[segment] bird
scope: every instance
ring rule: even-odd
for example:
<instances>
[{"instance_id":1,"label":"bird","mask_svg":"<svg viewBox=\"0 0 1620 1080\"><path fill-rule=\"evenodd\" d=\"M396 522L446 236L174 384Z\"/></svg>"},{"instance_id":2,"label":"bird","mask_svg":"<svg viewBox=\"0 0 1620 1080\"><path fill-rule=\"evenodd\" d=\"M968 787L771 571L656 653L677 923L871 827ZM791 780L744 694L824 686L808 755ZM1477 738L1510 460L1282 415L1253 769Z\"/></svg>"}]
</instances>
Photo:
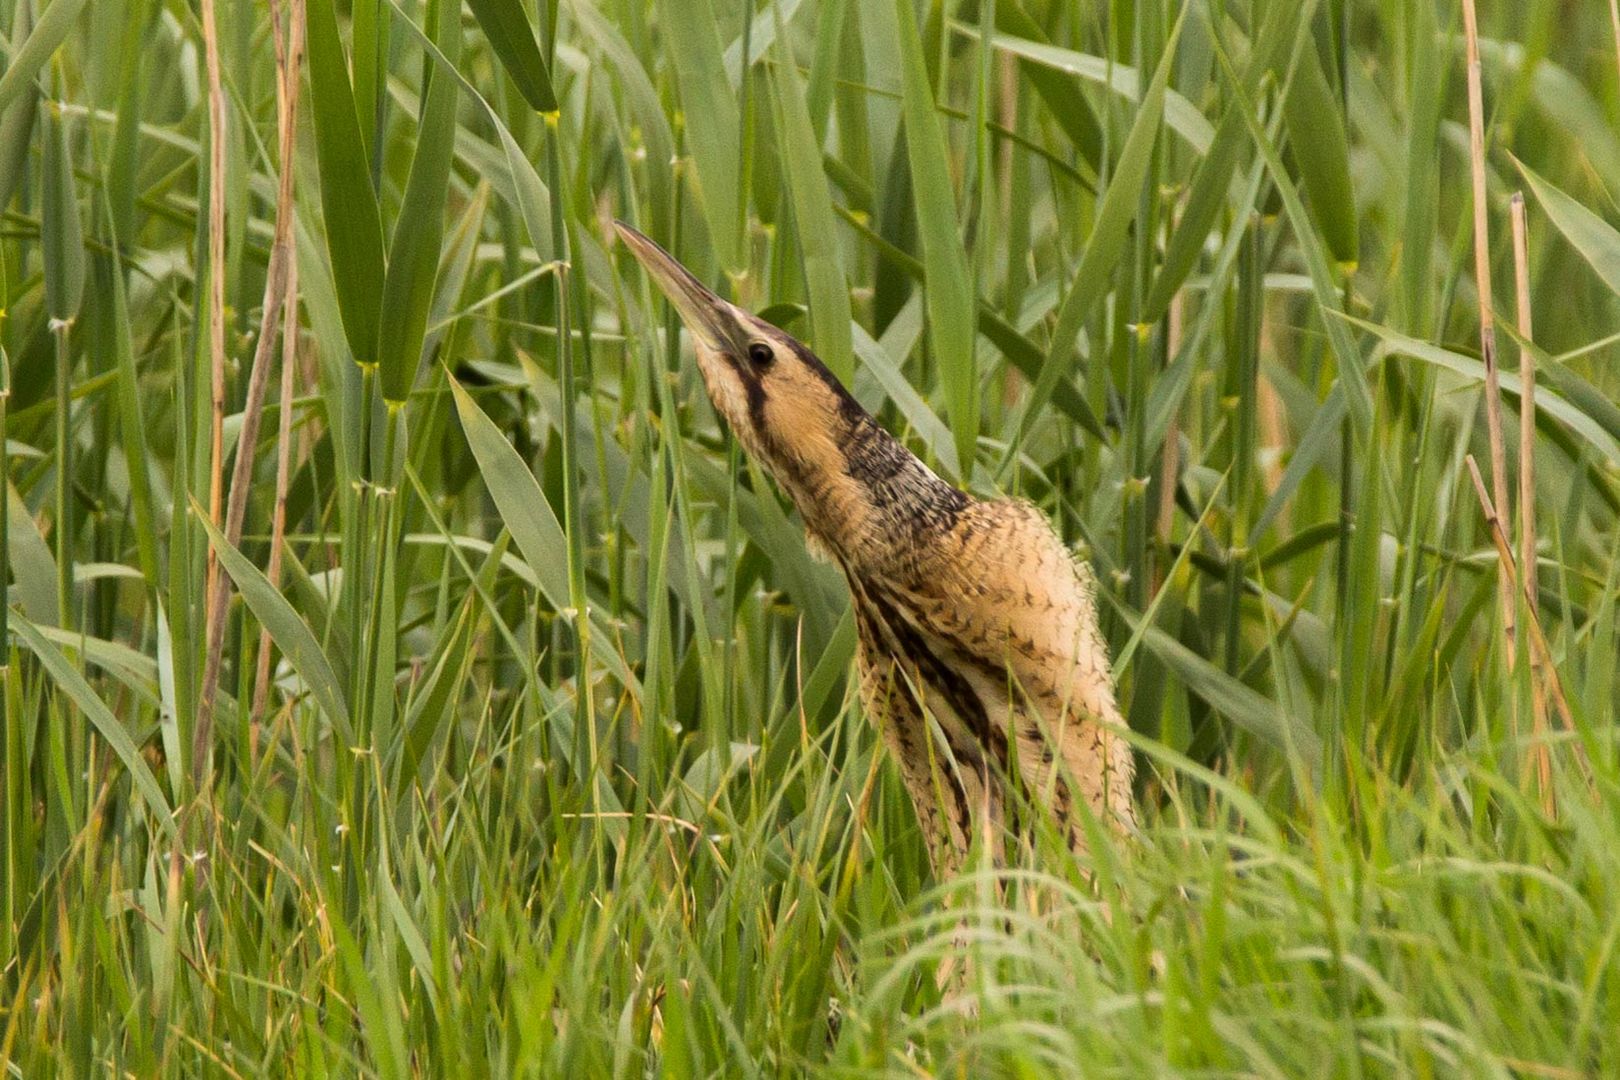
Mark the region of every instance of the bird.
<instances>
[{"instance_id":1,"label":"bird","mask_svg":"<svg viewBox=\"0 0 1620 1080\"><path fill-rule=\"evenodd\" d=\"M857 638L856 663L861 704L897 765L938 879L960 872L979 837L1007 836L1015 807L1047 812L1071 851L1088 852L1087 816L1119 837L1136 831L1132 757L1097 616L1095 577L1085 559L1077 559L1037 507L1018 499L981 499L945 481L878 423L806 344L717 295L652 239L616 220L617 234L685 325L709 400L742 447L785 494L800 514L810 552L834 563L848 584Z\"/></svg>"}]
</instances>

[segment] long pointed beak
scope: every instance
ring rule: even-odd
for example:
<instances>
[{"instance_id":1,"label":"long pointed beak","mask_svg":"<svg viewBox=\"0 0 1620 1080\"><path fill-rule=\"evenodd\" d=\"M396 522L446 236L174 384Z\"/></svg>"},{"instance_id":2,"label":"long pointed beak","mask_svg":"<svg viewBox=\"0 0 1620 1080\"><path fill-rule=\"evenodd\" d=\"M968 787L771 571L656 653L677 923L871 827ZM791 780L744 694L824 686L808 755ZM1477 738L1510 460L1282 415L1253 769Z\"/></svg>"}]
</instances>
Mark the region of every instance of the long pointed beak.
<instances>
[{"instance_id":1,"label":"long pointed beak","mask_svg":"<svg viewBox=\"0 0 1620 1080\"><path fill-rule=\"evenodd\" d=\"M658 244L634 228L616 220L614 224L621 239L644 268L653 282L668 299L691 334L713 351L732 350L743 328L733 307L703 284Z\"/></svg>"}]
</instances>

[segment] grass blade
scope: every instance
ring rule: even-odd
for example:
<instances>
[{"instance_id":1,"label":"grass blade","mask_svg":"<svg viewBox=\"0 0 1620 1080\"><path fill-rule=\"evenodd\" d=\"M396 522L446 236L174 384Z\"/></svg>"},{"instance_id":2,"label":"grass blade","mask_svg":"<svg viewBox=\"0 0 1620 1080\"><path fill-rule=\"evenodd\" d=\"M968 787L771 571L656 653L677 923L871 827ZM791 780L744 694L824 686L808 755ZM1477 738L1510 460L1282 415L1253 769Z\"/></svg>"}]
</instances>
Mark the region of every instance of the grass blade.
<instances>
[{"instance_id":1,"label":"grass blade","mask_svg":"<svg viewBox=\"0 0 1620 1080\"><path fill-rule=\"evenodd\" d=\"M45 65L70 33L87 0L52 0L14 53L0 78L0 114L28 92Z\"/></svg>"},{"instance_id":2,"label":"grass blade","mask_svg":"<svg viewBox=\"0 0 1620 1080\"><path fill-rule=\"evenodd\" d=\"M310 93L325 227L324 231L343 327L355 362L375 364L385 269L384 241L378 200L370 182L370 168L338 29L333 0L308 0L307 44Z\"/></svg>"},{"instance_id":3,"label":"grass blade","mask_svg":"<svg viewBox=\"0 0 1620 1080\"><path fill-rule=\"evenodd\" d=\"M1169 77L1185 16L1185 9L1170 33L1163 56L1142 101L1096 214L1096 223L1073 276L1073 284L1060 306L1050 345L1039 376L1029 394L1016 438L1009 448L1007 460L1011 460L1043 410L1058 382L1070 376L1079 333L1095 304L1110 291L1118 263L1140 204L1141 189L1147 175L1163 115Z\"/></svg>"},{"instance_id":4,"label":"grass blade","mask_svg":"<svg viewBox=\"0 0 1620 1080\"><path fill-rule=\"evenodd\" d=\"M946 138L937 113L912 4L907 0L895 0L893 26L901 63L902 105L911 180L923 255L930 350L942 373L947 414L954 432L957 454L964 476L971 476L979 432L979 396L975 349L975 289L959 232Z\"/></svg>"},{"instance_id":5,"label":"grass blade","mask_svg":"<svg viewBox=\"0 0 1620 1080\"><path fill-rule=\"evenodd\" d=\"M517 546L536 575L541 593L554 609L573 618L589 617L589 612L573 612L566 560L567 536L533 474L489 418L454 377L449 379L449 384L464 433L476 459L485 484ZM612 648L602 648L593 653L627 686L634 686L634 679ZM603 641L612 642L615 636L598 627L595 631Z\"/></svg>"},{"instance_id":6,"label":"grass blade","mask_svg":"<svg viewBox=\"0 0 1620 1080\"><path fill-rule=\"evenodd\" d=\"M809 293L813 348L838 378L847 383L854 370L850 325L852 320L847 283L839 259L836 228L829 188L821 164L822 156L805 100L805 91L783 36L778 34L771 83L779 153L784 164L782 172L790 199Z\"/></svg>"},{"instance_id":7,"label":"grass blade","mask_svg":"<svg viewBox=\"0 0 1620 1080\"><path fill-rule=\"evenodd\" d=\"M550 193L526 155L496 111L438 47L398 6L397 0L387 0L401 23L436 64L440 72L454 78L464 94L479 105L497 132L512 185L510 198L514 200L535 251L543 261L555 258L555 246L550 223Z\"/></svg>"},{"instance_id":8,"label":"grass blade","mask_svg":"<svg viewBox=\"0 0 1620 1080\"><path fill-rule=\"evenodd\" d=\"M1341 115L1341 103L1334 97L1314 43L1307 42L1301 50L1283 106L1284 121L1312 218L1321 231L1329 251L1339 264L1353 267L1359 259L1358 219L1357 206L1350 175L1348 140ZM1288 72L1278 70L1279 81L1287 81Z\"/></svg>"},{"instance_id":9,"label":"grass blade","mask_svg":"<svg viewBox=\"0 0 1620 1080\"><path fill-rule=\"evenodd\" d=\"M554 112L558 106L545 60L541 55L525 11L519 0L469 0L469 5L495 52L530 106L538 112Z\"/></svg>"},{"instance_id":10,"label":"grass blade","mask_svg":"<svg viewBox=\"0 0 1620 1080\"><path fill-rule=\"evenodd\" d=\"M1341 302L1323 246L1311 226L1311 220L1275 146L1260 123L1251 100L1232 68L1230 58L1217 42L1217 57L1223 77L1255 144L1265 159L1304 257L1316 302L1324 314L1337 311ZM1371 392L1356 344L1342 321L1326 316L1325 327L1338 367L1338 385L1343 386L1344 402L1356 431L1364 436L1369 432L1372 420ZM1304 25L1295 41L1296 51L1314 47L1309 38L1308 25Z\"/></svg>"},{"instance_id":11,"label":"grass blade","mask_svg":"<svg viewBox=\"0 0 1620 1080\"><path fill-rule=\"evenodd\" d=\"M1337 317L1380 338L1389 353L1413 358L1483 383L1485 376L1484 364L1475 358L1416 339L1387 327L1342 315ZM1562 397L1554 394L1537 394L1535 401L1537 409L1562 422L1585 439L1608 460L1620 462L1620 433L1604 426L1600 418L1572 405ZM1499 377L1501 390L1516 396L1521 392L1517 372L1501 371ZM1542 353L1538 358L1554 388L1558 388L1556 376L1552 373L1559 367Z\"/></svg>"},{"instance_id":12,"label":"grass blade","mask_svg":"<svg viewBox=\"0 0 1620 1080\"><path fill-rule=\"evenodd\" d=\"M379 385L385 402L404 403L416 379L440 260L449 172L453 155L458 86L445 70L431 65L426 69L430 74L415 153L389 254L380 312L380 334L375 356L379 363ZM428 8L431 15L437 12L436 42L447 65L453 68L460 46L459 10L456 0L439 0Z\"/></svg>"},{"instance_id":13,"label":"grass blade","mask_svg":"<svg viewBox=\"0 0 1620 1080\"><path fill-rule=\"evenodd\" d=\"M191 504L194 516L204 530L224 570L231 577L248 608L269 632L277 647L303 681L316 705L327 717L346 747L354 744L353 731L341 684L315 636L285 598L251 562L226 540L222 532L207 519L206 511L193 499Z\"/></svg>"},{"instance_id":14,"label":"grass blade","mask_svg":"<svg viewBox=\"0 0 1620 1080\"><path fill-rule=\"evenodd\" d=\"M8 206L19 182L23 177L23 168L28 159L31 143L31 136L37 112L38 82L31 78L21 82L19 91L13 94L10 103L0 110L0 209ZM30 0L19 0L14 9L12 31L13 36L27 35L32 25Z\"/></svg>"},{"instance_id":15,"label":"grass blade","mask_svg":"<svg viewBox=\"0 0 1620 1080\"><path fill-rule=\"evenodd\" d=\"M697 194L717 257L729 273L739 277L748 267L744 230L744 194L739 187L740 114L735 93L725 75L720 38L710 0L665 0L659 5L675 68L684 112L686 137L697 182Z\"/></svg>"},{"instance_id":16,"label":"grass blade","mask_svg":"<svg viewBox=\"0 0 1620 1080\"><path fill-rule=\"evenodd\" d=\"M1620 296L1620 233L1595 213L1579 203L1519 160L1513 160L1551 222L1613 292Z\"/></svg>"},{"instance_id":17,"label":"grass blade","mask_svg":"<svg viewBox=\"0 0 1620 1080\"><path fill-rule=\"evenodd\" d=\"M173 810L135 742L124 725L110 710L66 656L45 638L33 621L14 615L11 624L13 633L36 656L51 679L93 725L129 772L133 785L150 810L162 830L172 840L179 838Z\"/></svg>"},{"instance_id":18,"label":"grass blade","mask_svg":"<svg viewBox=\"0 0 1620 1080\"><path fill-rule=\"evenodd\" d=\"M1099 84L1116 94L1138 103L1143 102L1140 71L1110 59L998 32L991 41L995 47L1029 61L1077 76L1086 81ZM1197 153L1203 155L1209 151L1214 137L1214 129L1194 104L1174 89L1165 93L1163 114L1166 125ZM965 36L978 37L977 29L964 23L955 23L952 28Z\"/></svg>"}]
</instances>

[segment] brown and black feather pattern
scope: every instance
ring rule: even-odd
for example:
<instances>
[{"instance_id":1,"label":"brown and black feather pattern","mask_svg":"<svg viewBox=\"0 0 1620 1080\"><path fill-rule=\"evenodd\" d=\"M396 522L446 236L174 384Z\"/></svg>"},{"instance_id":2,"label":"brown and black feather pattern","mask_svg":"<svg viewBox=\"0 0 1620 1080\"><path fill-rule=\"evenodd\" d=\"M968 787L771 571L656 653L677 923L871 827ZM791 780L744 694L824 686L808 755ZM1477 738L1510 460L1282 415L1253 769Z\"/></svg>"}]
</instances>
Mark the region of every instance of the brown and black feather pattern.
<instances>
[{"instance_id":1,"label":"brown and black feather pattern","mask_svg":"<svg viewBox=\"0 0 1620 1080\"><path fill-rule=\"evenodd\" d=\"M1112 672L1097 622L1093 577L1032 505L1016 500L980 500L944 482L878 424L808 348L778 329L714 295L652 241L621 225L620 234L676 308L688 328L709 398L742 444L783 489L801 514L811 547L840 566L849 586L858 634L857 663L862 701L899 768L938 873L950 874L979 835L998 836L1014 805L1048 812L1074 850L1086 849L1084 812L1118 833L1134 828L1133 761L1115 699Z\"/></svg>"}]
</instances>

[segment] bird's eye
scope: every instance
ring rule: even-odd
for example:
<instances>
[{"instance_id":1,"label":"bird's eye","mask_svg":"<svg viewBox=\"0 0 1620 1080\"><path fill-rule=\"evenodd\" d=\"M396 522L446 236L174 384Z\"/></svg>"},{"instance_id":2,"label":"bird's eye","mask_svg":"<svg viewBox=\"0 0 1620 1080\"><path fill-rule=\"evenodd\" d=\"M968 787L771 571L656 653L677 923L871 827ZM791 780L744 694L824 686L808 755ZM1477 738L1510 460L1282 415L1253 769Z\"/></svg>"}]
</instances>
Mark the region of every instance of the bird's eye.
<instances>
[{"instance_id":1,"label":"bird's eye","mask_svg":"<svg viewBox=\"0 0 1620 1080\"><path fill-rule=\"evenodd\" d=\"M750 362L757 367L766 367L774 360L774 353L770 346L761 342L755 342L749 346L748 353Z\"/></svg>"}]
</instances>

